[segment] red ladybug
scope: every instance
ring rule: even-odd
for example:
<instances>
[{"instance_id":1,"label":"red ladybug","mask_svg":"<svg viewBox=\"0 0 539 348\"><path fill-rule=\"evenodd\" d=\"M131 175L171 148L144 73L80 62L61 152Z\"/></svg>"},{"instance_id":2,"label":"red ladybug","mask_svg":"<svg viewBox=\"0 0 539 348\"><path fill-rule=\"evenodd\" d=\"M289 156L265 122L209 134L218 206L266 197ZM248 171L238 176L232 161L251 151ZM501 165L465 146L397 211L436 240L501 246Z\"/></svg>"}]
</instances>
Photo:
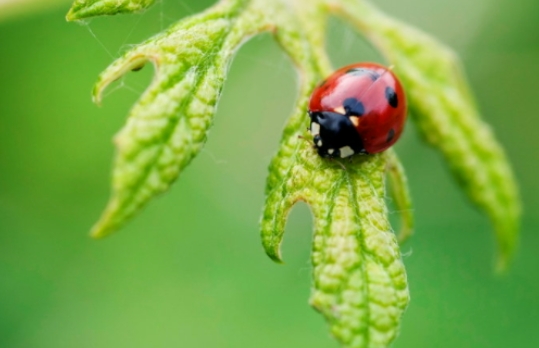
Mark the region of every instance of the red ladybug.
<instances>
[{"instance_id":1,"label":"red ladybug","mask_svg":"<svg viewBox=\"0 0 539 348\"><path fill-rule=\"evenodd\" d=\"M371 154L384 151L396 142L402 133L406 117L406 98L400 82L390 69L375 63L357 63L339 69L317 87L313 92L309 103L310 131L313 136L315 145L320 156L345 158L358 153L363 154Z\"/></svg>"}]
</instances>

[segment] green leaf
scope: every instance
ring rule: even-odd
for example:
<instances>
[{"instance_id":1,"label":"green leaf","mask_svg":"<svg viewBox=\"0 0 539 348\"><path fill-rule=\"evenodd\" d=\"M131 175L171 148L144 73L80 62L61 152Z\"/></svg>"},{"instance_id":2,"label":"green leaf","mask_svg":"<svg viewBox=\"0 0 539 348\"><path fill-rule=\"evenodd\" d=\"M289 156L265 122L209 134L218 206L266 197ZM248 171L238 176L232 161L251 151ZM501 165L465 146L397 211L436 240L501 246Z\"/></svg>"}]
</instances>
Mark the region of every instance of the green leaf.
<instances>
[{"instance_id":1,"label":"green leaf","mask_svg":"<svg viewBox=\"0 0 539 348\"><path fill-rule=\"evenodd\" d=\"M305 130L309 123L306 110L310 93L316 84L331 71L324 51L317 49L323 46L323 32L326 16L320 7L304 5L296 7L295 20L286 18L277 39L299 68L301 87L295 110L285 128L279 151L271 163L266 188L266 202L261 224L263 245L268 255L277 262L282 262L280 250L288 212L297 201L304 201L311 207L315 220L312 261L313 265L313 286L310 304L325 316L333 334L344 347L354 348L371 347L386 347L392 342L398 333L401 316L409 301L406 275L396 238L388 222L385 201L384 179L386 167L386 155L359 156L346 163L321 158L312 147L312 140Z\"/></svg>"},{"instance_id":2,"label":"green leaf","mask_svg":"<svg viewBox=\"0 0 539 348\"><path fill-rule=\"evenodd\" d=\"M395 205L401 217L401 226L398 237L400 243L404 243L412 235L414 227L414 223L413 208L406 175L403 167L396 153L391 148L386 152L387 160L387 169L389 181L391 188L391 195Z\"/></svg>"},{"instance_id":3,"label":"green leaf","mask_svg":"<svg viewBox=\"0 0 539 348\"><path fill-rule=\"evenodd\" d=\"M114 15L122 13L130 13L143 11L151 6L156 0L75 0L66 16L67 21L74 21L102 15Z\"/></svg>"},{"instance_id":4,"label":"green leaf","mask_svg":"<svg viewBox=\"0 0 539 348\"><path fill-rule=\"evenodd\" d=\"M315 220L315 229L312 258L314 283L310 303L325 316L330 325L332 334L346 347L387 347L397 335L401 316L409 301L406 275L396 238L388 222L385 201L384 176L386 163L384 155L359 157L341 167L338 163L319 158L311 146L291 135L287 142L287 151L281 151L273 161L268 182L268 193L262 226L262 240L267 253L277 261L281 260L279 248L282 240L287 214L294 203L300 200L310 204Z\"/></svg>"},{"instance_id":5,"label":"green leaf","mask_svg":"<svg viewBox=\"0 0 539 348\"><path fill-rule=\"evenodd\" d=\"M313 204L313 211L316 217L313 255L314 277L314 290L311 296L311 304L326 316L331 326L332 333L347 347L387 347L397 336L401 316L409 301L406 275L397 242L387 219L387 209L384 201L385 193L383 180L385 163L383 155L377 155L370 158L362 158L342 172L324 200Z\"/></svg>"},{"instance_id":6,"label":"green leaf","mask_svg":"<svg viewBox=\"0 0 539 348\"><path fill-rule=\"evenodd\" d=\"M151 61L156 71L152 83L132 109L126 125L115 138L117 152L113 173L113 194L103 215L92 230L93 237L102 237L117 229L153 197L169 188L178 175L200 151L205 141L223 85L226 72L232 57L239 45L248 37L268 28L261 19L248 10L242 1L225 1L204 13L181 21L166 31L131 49L102 73L94 89L94 100L100 104L103 89L130 70L140 69L146 62Z\"/></svg>"},{"instance_id":7,"label":"green leaf","mask_svg":"<svg viewBox=\"0 0 539 348\"><path fill-rule=\"evenodd\" d=\"M451 168L454 175L472 201L488 214L495 228L499 248L498 269L503 270L514 253L518 238L519 224L521 209L517 186L512 172L503 150L495 138L489 126L482 121L466 83L457 57L453 52L427 35L382 13L364 1L346 0L334 1L333 9L348 19L372 41L394 66L407 91L411 115L426 141L442 153Z\"/></svg>"}]
</instances>

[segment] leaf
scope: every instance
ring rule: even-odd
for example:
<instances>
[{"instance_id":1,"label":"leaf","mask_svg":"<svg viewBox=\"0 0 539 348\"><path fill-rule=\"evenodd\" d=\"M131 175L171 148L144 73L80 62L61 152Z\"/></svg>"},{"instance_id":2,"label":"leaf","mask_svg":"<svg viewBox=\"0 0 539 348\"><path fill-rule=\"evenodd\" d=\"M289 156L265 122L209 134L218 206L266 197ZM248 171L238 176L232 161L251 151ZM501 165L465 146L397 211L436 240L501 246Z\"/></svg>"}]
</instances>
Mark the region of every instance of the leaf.
<instances>
[{"instance_id":1,"label":"leaf","mask_svg":"<svg viewBox=\"0 0 539 348\"><path fill-rule=\"evenodd\" d=\"M268 28L261 19L247 10L242 1L225 1L204 13L181 21L166 31L131 49L102 73L94 89L94 100L100 104L102 91L112 82L131 70L138 70L149 60L157 69L152 83L132 109L126 125L115 138L117 152L113 173L113 193L105 212L92 230L93 237L102 237L116 230L152 198L167 189L182 171L199 152L204 144L221 91L228 66L237 48L247 37Z\"/></svg>"},{"instance_id":2,"label":"leaf","mask_svg":"<svg viewBox=\"0 0 539 348\"><path fill-rule=\"evenodd\" d=\"M311 304L326 316L330 324L332 333L347 347L386 347L397 337L401 316L409 302L406 274L397 242L387 219L387 212L384 200L385 193L383 180L385 164L383 155L377 155L372 158L361 159L341 174L341 179L332 189L332 196L330 201L323 202L324 206L313 204L313 210L316 215L313 257L315 288L311 296Z\"/></svg>"},{"instance_id":3,"label":"leaf","mask_svg":"<svg viewBox=\"0 0 539 348\"><path fill-rule=\"evenodd\" d=\"M394 66L407 91L411 113L415 122L426 141L442 153L450 166L454 175L472 201L488 214L495 228L499 248L498 269L503 270L514 253L518 238L521 208L517 186L512 172L503 150L495 138L489 126L482 121L461 71L458 59L450 50L427 35L382 13L364 1L341 0L334 2L332 7L336 12L345 17L369 38L385 55Z\"/></svg>"},{"instance_id":4,"label":"leaf","mask_svg":"<svg viewBox=\"0 0 539 348\"><path fill-rule=\"evenodd\" d=\"M332 334L346 347L387 347L397 335L401 316L409 301L406 276L397 241L388 222L383 178L386 158L382 155L360 157L345 165L346 170L336 163L329 163L319 158L311 147L300 142L293 151L280 153L274 160L270 173L277 173L268 180L269 191L262 223L262 240L267 253L277 261L281 260L279 248L284 233L284 223L289 210L296 201L303 200L311 206L315 220L315 230L312 255L314 284L310 303L325 316L330 325Z\"/></svg>"},{"instance_id":5,"label":"leaf","mask_svg":"<svg viewBox=\"0 0 539 348\"><path fill-rule=\"evenodd\" d=\"M84 19L96 16L107 15L114 15L122 13L130 13L143 11L151 6L156 0L75 0L66 16L67 21L72 21Z\"/></svg>"},{"instance_id":6,"label":"leaf","mask_svg":"<svg viewBox=\"0 0 539 348\"><path fill-rule=\"evenodd\" d=\"M325 316L333 334L345 348L387 347L397 335L402 314L409 301L406 275L396 238L389 224L385 202L384 178L386 167L386 155L356 157L349 162L343 163L321 158L312 147L309 135L305 130L308 125L307 104L310 93L317 82L330 72L325 52L311 48L314 41L322 44L325 14L316 7L298 6L292 14L296 20L284 18L285 25L279 27L277 39L299 68L301 87L295 109L285 128L278 153L271 162L266 188L266 202L261 224L262 243L269 257L278 262L282 261L280 250L288 212L297 201L304 201L311 207L315 220L312 261L313 265L313 286L310 304ZM314 30L308 26L315 22L319 29ZM286 40L292 36L297 40Z\"/></svg>"},{"instance_id":7,"label":"leaf","mask_svg":"<svg viewBox=\"0 0 539 348\"><path fill-rule=\"evenodd\" d=\"M392 197L400 215L401 215L402 225L398 235L399 242L403 243L412 235L414 227L414 223L413 208L406 175L403 167L397 155L392 148L386 152L387 160L387 169L389 181L391 188Z\"/></svg>"}]
</instances>

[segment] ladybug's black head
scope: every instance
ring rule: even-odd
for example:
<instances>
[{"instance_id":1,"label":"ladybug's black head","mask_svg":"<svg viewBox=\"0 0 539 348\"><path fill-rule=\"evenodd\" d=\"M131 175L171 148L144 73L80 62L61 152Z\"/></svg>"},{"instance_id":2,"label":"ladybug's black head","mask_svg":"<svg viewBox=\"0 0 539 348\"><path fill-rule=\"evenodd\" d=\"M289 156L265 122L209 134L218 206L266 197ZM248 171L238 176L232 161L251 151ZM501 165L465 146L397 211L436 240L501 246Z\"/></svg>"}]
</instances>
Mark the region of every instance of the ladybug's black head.
<instances>
[{"instance_id":1,"label":"ladybug's black head","mask_svg":"<svg viewBox=\"0 0 539 348\"><path fill-rule=\"evenodd\" d=\"M320 156L325 157L336 157L345 158L357 153L365 153L363 146L363 142L349 116L334 112L323 111L321 112L308 112L311 119L310 131L313 136L314 143Z\"/></svg>"}]
</instances>

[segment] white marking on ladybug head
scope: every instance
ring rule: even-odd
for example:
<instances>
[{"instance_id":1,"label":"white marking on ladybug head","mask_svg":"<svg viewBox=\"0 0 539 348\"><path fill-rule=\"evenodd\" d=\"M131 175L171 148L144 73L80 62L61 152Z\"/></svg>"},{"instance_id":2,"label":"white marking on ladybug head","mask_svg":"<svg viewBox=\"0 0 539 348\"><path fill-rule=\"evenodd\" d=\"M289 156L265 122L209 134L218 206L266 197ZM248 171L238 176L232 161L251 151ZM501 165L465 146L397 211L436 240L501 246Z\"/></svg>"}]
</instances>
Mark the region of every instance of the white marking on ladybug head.
<instances>
[{"instance_id":1,"label":"white marking on ladybug head","mask_svg":"<svg viewBox=\"0 0 539 348\"><path fill-rule=\"evenodd\" d=\"M319 147L322 147L323 143L322 144L322 140L317 140L319 141L315 144Z\"/></svg>"},{"instance_id":2,"label":"white marking on ladybug head","mask_svg":"<svg viewBox=\"0 0 539 348\"><path fill-rule=\"evenodd\" d=\"M329 155L332 155L334 153L334 149L330 148L332 149L328 149L328 151L327 151Z\"/></svg>"},{"instance_id":3,"label":"white marking on ladybug head","mask_svg":"<svg viewBox=\"0 0 539 348\"><path fill-rule=\"evenodd\" d=\"M345 158L350 156L354 154L354 152L350 146L345 146L340 148L340 156L341 158Z\"/></svg>"},{"instance_id":4,"label":"white marking on ladybug head","mask_svg":"<svg viewBox=\"0 0 539 348\"><path fill-rule=\"evenodd\" d=\"M344 115L346 114L346 112L343 106L338 107L333 109L334 111L334 112Z\"/></svg>"},{"instance_id":5,"label":"white marking on ladybug head","mask_svg":"<svg viewBox=\"0 0 539 348\"><path fill-rule=\"evenodd\" d=\"M355 116L350 116L349 118L352 123L355 127L358 127L360 122L360 121L359 117Z\"/></svg>"},{"instance_id":6,"label":"white marking on ladybug head","mask_svg":"<svg viewBox=\"0 0 539 348\"><path fill-rule=\"evenodd\" d=\"M312 122L311 125L311 134L314 136L319 134L320 132L320 125L318 123L314 122Z\"/></svg>"}]
</instances>

